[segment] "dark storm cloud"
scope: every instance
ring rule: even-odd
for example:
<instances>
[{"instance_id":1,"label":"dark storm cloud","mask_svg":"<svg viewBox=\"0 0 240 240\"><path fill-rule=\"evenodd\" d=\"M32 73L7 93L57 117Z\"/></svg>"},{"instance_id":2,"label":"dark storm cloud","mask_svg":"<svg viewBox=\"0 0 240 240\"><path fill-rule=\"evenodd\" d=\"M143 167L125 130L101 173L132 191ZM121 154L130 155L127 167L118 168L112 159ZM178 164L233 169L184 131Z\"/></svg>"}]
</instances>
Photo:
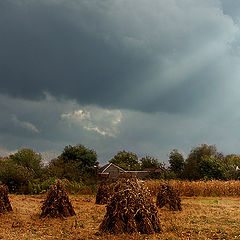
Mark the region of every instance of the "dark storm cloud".
<instances>
[{"instance_id":1,"label":"dark storm cloud","mask_svg":"<svg viewBox=\"0 0 240 240\"><path fill-rule=\"evenodd\" d=\"M117 45L111 47L97 31L101 31L98 27L98 20L94 13L97 13L97 9L92 13L84 13L88 4L79 2L80 7L77 12L73 9L66 9L64 4L58 4L53 1L43 3L32 1L26 1L19 4L7 1L1 3L0 9L1 21L5 25L1 25L1 70L0 74L2 81L1 90L19 96L30 98L38 98L45 90L57 95L64 95L71 98L76 98L83 103L94 103L98 102L104 104L116 97L116 91L123 91L132 73L134 74L146 64L143 56L138 57L122 48L118 49ZM71 14L78 15L75 23L71 18Z\"/></svg>"},{"instance_id":2,"label":"dark storm cloud","mask_svg":"<svg viewBox=\"0 0 240 240\"><path fill-rule=\"evenodd\" d=\"M238 153L239 145L239 134L237 130L240 126L240 114L237 110L240 103L239 96L239 90L236 88L235 92L231 90L227 95L223 95L215 104L215 108L209 109L206 114L197 115L197 116L178 113L144 113L140 111L104 109L93 106L81 106L74 101L65 100L63 99L59 100L49 95L45 95L44 99L37 101L14 98L0 94L0 155L6 155L10 152L23 148L31 148L38 152L57 153L54 156L61 153L66 145L74 145L80 143L97 151L100 163L105 163L115 155L118 151L125 150L137 153L139 157L143 156L147 154L156 157L161 161L167 161L167 155L172 149L176 148L187 154L191 148L201 143L216 144L219 150L225 153Z\"/></svg>"},{"instance_id":3,"label":"dark storm cloud","mask_svg":"<svg viewBox=\"0 0 240 240\"><path fill-rule=\"evenodd\" d=\"M18 98L13 98L9 96L0 94L0 114L1 118L0 125L0 154L27 147L35 150L39 152L55 152L60 153L66 145L72 144L73 145L81 143L100 152L100 160L106 155L103 145L107 143L111 146L111 142L118 134L118 125L121 121L121 112L118 110L106 110L92 106L84 107L76 103L76 101L63 99L59 100L49 95L45 95L43 99L37 101L33 100L26 100ZM86 114L81 114L83 112Z\"/></svg>"},{"instance_id":4,"label":"dark storm cloud","mask_svg":"<svg viewBox=\"0 0 240 240\"><path fill-rule=\"evenodd\" d=\"M44 1L27 0L23 1L6 0L0 2L0 63L1 92L19 97L31 99L40 99L46 91L57 97L65 96L70 99L75 99L82 104L97 104L104 107L132 109L147 111L158 111L175 112L190 111L202 104L202 97L196 93L200 92L207 92L210 87L214 89L224 81L219 78L215 63L235 37L237 29L230 17L223 15L220 4L207 1L159 1L155 0L147 1L114 1L108 0L100 1L56 1L52 0ZM210 98L207 93L203 98Z\"/></svg>"},{"instance_id":5,"label":"dark storm cloud","mask_svg":"<svg viewBox=\"0 0 240 240\"><path fill-rule=\"evenodd\" d=\"M221 0L222 5L224 14L230 15L234 20L239 22L240 18L240 2L235 0Z\"/></svg>"},{"instance_id":6,"label":"dark storm cloud","mask_svg":"<svg viewBox=\"0 0 240 240\"><path fill-rule=\"evenodd\" d=\"M41 101L33 101L10 97L5 95L0 95L0 113L1 117L0 130L1 143L8 147L16 148L23 147L27 145L30 147L37 146L38 150L48 149L52 149L51 145L55 146L56 141L65 143L71 140L69 136L72 133L69 133L66 126L62 126L60 120L61 119L60 115L66 111L71 111L78 106L74 101L63 101L65 100L58 101L47 94ZM42 144L36 144L36 142L42 142Z\"/></svg>"},{"instance_id":7,"label":"dark storm cloud","mask_svg":"<svg viewBox=\"0 0 240 240\"><path fill-rule=\"evenodd\" d=\"M82 144L97 151L101 163L106 162L119 151L123 149L135 152L140 156L147 154L157 157L162 161L166 161L168 152L175 147L186 153L193 147L201 143L216 144L220 151L227 153L237 152L239 148L239 134L237 130L240 126L239 102L240 76L239 24L238 1L229 0L130 0L115 1L111 0L17 0L5 0L0 2L0 156L24 147L29 147L39 152L61 152L66 145Z\"/></svg>"}]
</instances>

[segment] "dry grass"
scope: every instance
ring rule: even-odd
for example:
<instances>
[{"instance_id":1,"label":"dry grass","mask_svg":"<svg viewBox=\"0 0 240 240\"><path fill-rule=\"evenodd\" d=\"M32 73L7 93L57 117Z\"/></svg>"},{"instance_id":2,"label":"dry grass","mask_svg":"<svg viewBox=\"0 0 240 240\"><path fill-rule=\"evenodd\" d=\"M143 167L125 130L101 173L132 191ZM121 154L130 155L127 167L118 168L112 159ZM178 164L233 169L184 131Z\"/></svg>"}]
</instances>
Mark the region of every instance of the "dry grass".
<instances>
[{"instance_id":1,"label":"dry grass","mask_svg":"<svg viewBox=\"0 0 240 240\"><path fill-rule=\"evenodd\" d=\"M42 195L37 196L9 195L13 208L13 212L0 215L0 239L5 239L7 240L54 239L58 240L63 239L75 240L94 239L107 239L112 240L135 239L141 240L146 239L166 239L170 240L179 239L240 239L240 199L232 198L186 198L182 200L182 206L183 210L180 212L171 212L164 208L158 211L162 227L162 233L150 235L141 235L137 233L130 235L126 234L116 235L100 235L98 229L106 211L106 207L102 205L95 205L95 196L71 196L71 200L75 209L76 215L65 219L66 220L48 218L42 219L38 218L41 212L41 202L46 197Z\"/></svg>"},{"instance_id":2,"label":"dry grass","mask_svg":"<svg viewBox=\"0 0 240 240\"><path fill-rule=\"evenodd\" d=\"M184 181L170 180L169 183L174 189L178 190L181 196L190 197L198 196L207 197L240 197L240 181L221 181L217 180L209 181ZM157 195L159 187L163 182L164 181L154 180L150 180L145 183L153 195Z\"/></svg>"}]
</instances>

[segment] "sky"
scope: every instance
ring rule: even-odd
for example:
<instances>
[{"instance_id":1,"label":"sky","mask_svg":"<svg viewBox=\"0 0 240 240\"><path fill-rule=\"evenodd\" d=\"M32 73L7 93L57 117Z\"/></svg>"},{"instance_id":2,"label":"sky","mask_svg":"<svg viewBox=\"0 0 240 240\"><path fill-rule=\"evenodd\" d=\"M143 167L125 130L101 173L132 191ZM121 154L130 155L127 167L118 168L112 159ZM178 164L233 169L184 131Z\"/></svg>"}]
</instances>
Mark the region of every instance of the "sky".
<instances>
[{"instance_id":1,"label":"sky","mask_svg":"<svg viewBox=\"0 0 240 240\"><path fill-rule=\"evenodd\" d=\"M67 145L81 144L97 152L100 163L104 164L119 151L124 150L134 152L140 157L147 155L155 157L162 162L166 162L170 151L175 148L186 156L192 148L204 143L216 145L218 150L226 154L240 152L240 1L231 0L68 0L5 0L0 2L0 155L4 156L23 148L31 148L43 155L44 159L50 159L60 154Z\"/></svg>"}]
</instances>

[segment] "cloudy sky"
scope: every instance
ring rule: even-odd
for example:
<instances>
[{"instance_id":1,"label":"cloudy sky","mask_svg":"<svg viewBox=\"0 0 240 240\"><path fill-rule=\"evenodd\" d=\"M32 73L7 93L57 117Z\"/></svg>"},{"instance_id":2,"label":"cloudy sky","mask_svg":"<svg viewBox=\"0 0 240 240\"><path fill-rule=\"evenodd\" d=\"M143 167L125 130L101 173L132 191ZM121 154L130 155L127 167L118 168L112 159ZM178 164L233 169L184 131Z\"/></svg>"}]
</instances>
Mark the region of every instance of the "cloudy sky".
<instances>
[{"instance_id":1,"label":"cloudy sky","mask_svg":"<svg viewBox=\"0 0 240 240\"><path fill-rule=\"evenodd\" d=\"M156 157L161 161L167 161L167 155L174 147L186 154L194 147L202 143L215 144L222 153L240 153L240 1L232 0L77 0L5 0L0 3L0 155L6 155L24 147L31 148L49 158L60 153L66 145L82 144L97 151L101 163L105 163L119 151L123 149L137 153L139 157L147 154Z\"/></svg>"}]
</instances>

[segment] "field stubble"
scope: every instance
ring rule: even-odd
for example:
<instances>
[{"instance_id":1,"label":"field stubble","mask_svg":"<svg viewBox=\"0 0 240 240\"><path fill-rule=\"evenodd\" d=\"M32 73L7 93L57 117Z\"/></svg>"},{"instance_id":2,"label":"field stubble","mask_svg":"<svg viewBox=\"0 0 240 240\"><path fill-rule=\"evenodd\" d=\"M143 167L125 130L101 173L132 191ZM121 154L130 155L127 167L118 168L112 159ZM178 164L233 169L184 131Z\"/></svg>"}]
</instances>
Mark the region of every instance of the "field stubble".
<instances>
[{"instance_id":1,"label":"field stubble","mask_svg":"<svg viewBox=\"0 0 240 240\"><path fill-rule=\"evenodd\" d=\"M13 212L0 215L1 222L0 227L0 239L14 239L18 240L37 239L68 239L73 240L96 239L109 239L113 240L134 239L142 240L145 239L169 239L167 240L181 239L240 239L240 199L236 198L208 198L202 197L188 198L184 198L182 202L183 210L180 212L170 211L164 208L159 211L159 216L162 228L162 233L158 234L148 235L134 234L130 235L126 234L114 235L100 234L98 230L107 208L103 205L95 205L95 196L85 196L79 195L70 197L77 216L70 217L65 219L39 218L41 206L45 196L43 195L34 196L14 195L10 195L10 199L13 207Z\"/></svg>"}]
</instances>

